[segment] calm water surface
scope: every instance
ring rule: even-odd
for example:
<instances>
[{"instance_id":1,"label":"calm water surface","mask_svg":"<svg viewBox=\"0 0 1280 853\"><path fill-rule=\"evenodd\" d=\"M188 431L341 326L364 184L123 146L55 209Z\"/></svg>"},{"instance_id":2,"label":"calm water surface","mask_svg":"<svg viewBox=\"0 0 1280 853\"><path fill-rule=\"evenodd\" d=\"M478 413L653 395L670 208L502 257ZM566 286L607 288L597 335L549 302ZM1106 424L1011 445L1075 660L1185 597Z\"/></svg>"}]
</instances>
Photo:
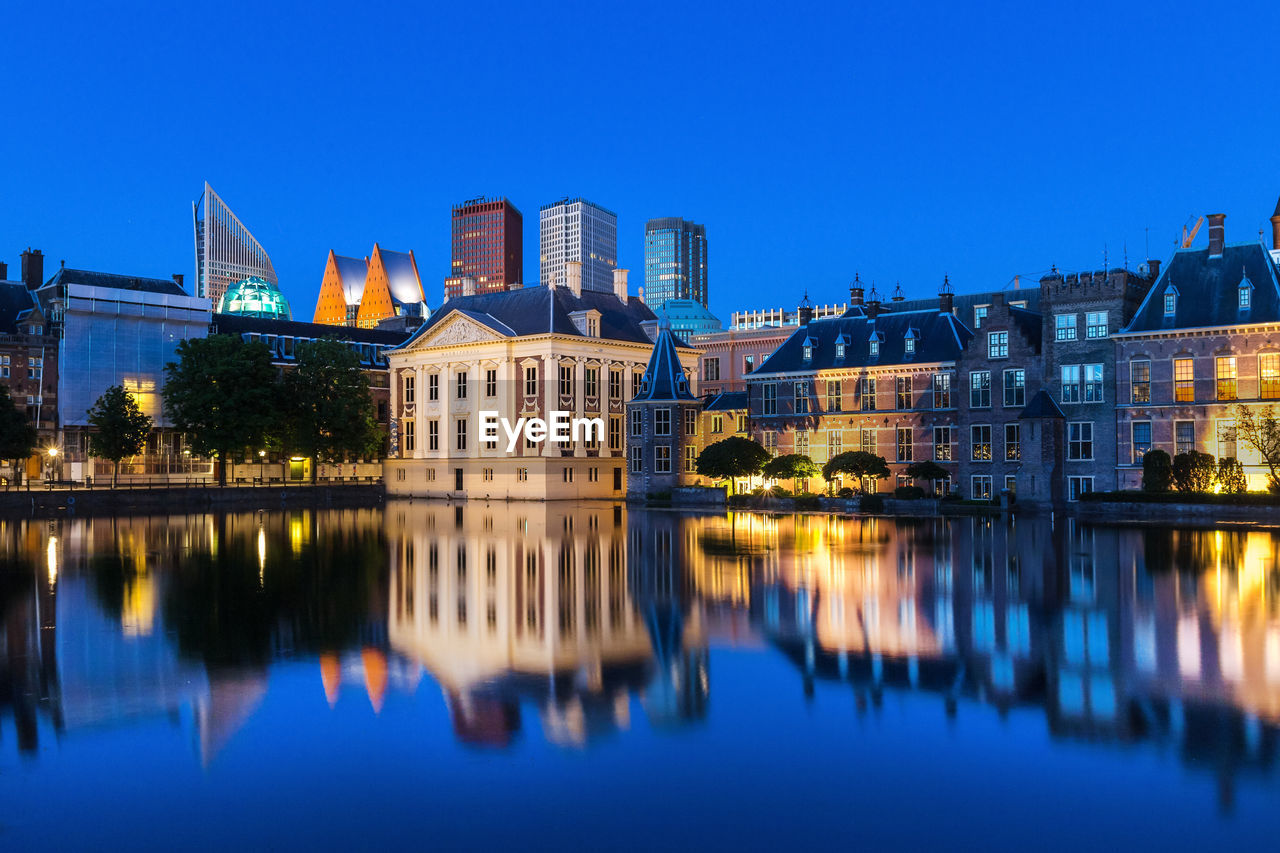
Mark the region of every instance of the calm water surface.
<instances>
[{"instance_id":1,"label":"calm water surface","mask_svg":"<svg viewBox=\"0 0 1280 853\"><path fill-rule=\"evenodd\" d=\"M0 849L367 848L388 843L438 849L792 848L808 845L1100 848L1274 843L1280 835L1280 535L1265 531L1094 528L1061 521L847 519L748 515L690 517L601 506L412 503L366 510L0 522Z\"/></svg>"}]
</instances>

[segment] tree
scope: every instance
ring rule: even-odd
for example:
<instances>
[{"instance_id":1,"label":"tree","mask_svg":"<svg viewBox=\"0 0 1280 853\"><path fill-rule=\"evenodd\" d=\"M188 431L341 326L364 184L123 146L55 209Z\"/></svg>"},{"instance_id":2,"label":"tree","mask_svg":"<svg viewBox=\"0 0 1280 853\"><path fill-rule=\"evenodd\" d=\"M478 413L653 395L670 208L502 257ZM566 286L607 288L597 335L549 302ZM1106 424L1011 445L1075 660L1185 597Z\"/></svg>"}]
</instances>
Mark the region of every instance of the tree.
<instances>
[{"instance_id":1,"label":"tree","mask_svg":"<svg viewBox=\"0 0 1280 853\"><path fill-rule=\"evenodd\" d=\"M321 457L337 461L346 456L364 456L381 442L381 433L375 421L367 374L362 370L359 355L346 344L328 338L297 345L297 368L285 375L283 385L283 430L287 437L283 443L312 458L311 476L313 483L317 476L317 463Z\"/></svg>"},{"instance_id":2,"label":"tree","mask_svg":"<svg viewBox=\"0 0 1280 853\"><path fill-rule=\"evenodd\" d=\"M119 466L122 460L142 452L152 426L152 419L140 410L135 399L120 385L109 387L88 412L88 423L97 430L89 435L90 452L97 457L109 460L114 463L112 486L117 486Z\"/></svg>"},{"instance_id":3,"label":"tree","mask_svg":"<svg viewBox=\"0 0 1280 853\"><path fill-rule=\"evenodd\" d=\"M891 475L885 458L865 451L848 451L836 455L823 466L822 473L825 479L832 481L838 476L844 474L850 475L860 483L866 479L880 480Z\"/></svg>"},{"instance_id":4,"label":"tree","mask_svg":"<svg viewBox=\"0 0 1280 853\"><path fill-rule=\"evenodd\" d=\"M1280 423L1277 419L1274 409L1270 404L1257 412L1242 405L1237 405L1236 410L1237 419L1236 428L1237 436L1243 437L1246 442L1257 450L1264 463L1268 468L1268 487L1272 492L1280 491Z\"/></svg>"},{"instance_id":5,"label":"tree","mask_svg":"<svg viewBox=\"0 0 1280 853\"><path fill-rule=\"evenodd\" d=\"M262 343L247 343L231 335L214 335L210 337L183 340L177 347L178 361L165 365L164 410L176 427L185 432L196 451L219 458L219 482L224 485L232 452L259 446L278 409L279 393L276 370L272 364L269 350Z\"/></svg>"},{"instance_id":6,"label":"tree","mask_svg":"<svg viewBox=\"0 0 1280 853\"><path fill-rule=\"evenodd\" d=\"M732 492L734 479L759 473L770 458L769 452L756 442L739 436L733 436L709 445L699 455L696 461L696 470L699 475L710 477L717 480L726 479L730 480L730 491Z\"/></svg>"},{"instance_id":7,"label":"tree","mask_svg":"<svg viewBox=\"0 0 1280 853\"><path fill-rule=\"evenodd\" d=\"M1156 493L1168 492L1173 481L1172 460L1166 451L1154 448L1143 455L1143 472L1142 487L1144 491Z\"/></svg>"},{"instance_id":8,"label":"tree","mask_svg":"<svg viewBox=\"0 0 1280 853\"><path fill-rule=\"evenodd\" d=\"M1234 458L1227 457L1219 460L1216 475L1216 481L1223 494L1241 494L1247 491L1247 480L1241 463Z\"/></svg>"},{"instance_id":9,"label":"tree","mask_svg":"<svg viewBox=\"0 0 1280 853\"><path fill-rule=\"evenodd\" d=\"M1200 493L1211 491L1216 474L1214 457L1210 454L1193 450L1175 455L1172 464L1172 478L1179 492Z\"/></svg>"},{"instance_id":10,"label":"tree","mask_svg":"<svg viewBox=\"0 0 1280 853\"><path fill-rule=\"evenodd\" d=\"M809 456L802 454L786 454L769 460L763 467L762 473L767 477L777 479L791 479L795 490L796 480L813 478L819 476L821 472L819 467Z\"/></svg>"},{"instance_id":11,"label":"tree","mask_svg":"<svg viewBox=\"0 0 1280 853\"><path fill-rule=\"evenodd\" d=\"M941 466L931 460L925 460L912 463L906 467L907 476L915 480L920 480L930 483L945 480L949 477L949 472Z\"/></svg>"},{"instance_id":12,"label":"tree","mask_svg":"<svg viewBox=\"0 0 1280 853\"><path fill-rule=\"evenodd\" d=\"M20 482L21 476L20 465L31 456L35 449L38 439L36 428L26 413L18 409L12 399L6 386L0 386L0 458L10 462L13 470L12 482Z\"/></svg>"}]
</instances>

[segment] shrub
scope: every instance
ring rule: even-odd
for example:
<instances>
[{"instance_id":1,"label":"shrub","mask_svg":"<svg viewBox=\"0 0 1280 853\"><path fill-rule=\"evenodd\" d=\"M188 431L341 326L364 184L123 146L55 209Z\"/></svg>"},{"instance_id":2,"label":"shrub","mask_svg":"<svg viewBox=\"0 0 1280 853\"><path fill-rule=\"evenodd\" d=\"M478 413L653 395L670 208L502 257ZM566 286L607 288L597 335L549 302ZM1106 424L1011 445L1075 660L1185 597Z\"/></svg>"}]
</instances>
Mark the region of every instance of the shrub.
<instances>
[{"instance_id":1,"label":"shrub","mask_svg":"<svg viewBox=\"0 0 1280 853\"><path fill-rule=\"evenodd\" d=\"M1164 450L1154 449L1147 452L1143 457L1143 472L1142 487L1144 491L1157 493L1169 491L1173 481L1172 460L1168 453Z\"/></svg>"},{"instance_id":2,"label":"shrub","mask_svg":"<svg viewBox=\"0 0 1280 853\"><path fill-rule=\"evenodd\" d=\"M1214 457L1210 454L1192 450L1185 453L1177 454L1173 459L1171 469L1173 481L1178 491L1191 493L1198 492L1209 492L1212 488L1216 473Z\"/></svg>"},{"instance_id":3,"label":"shrub","mask_svg":"<svg viewBox=\"0 0 1280 853\"><path fill-rule=\"evenodd\" d=\"M854 490L848 487L844 487L839 490L837 494L838 497L847 499L854 497Z\"/></svg>"},{"instance_id":4,"label":"shrub","mask_svg":"<svg viewBox=\"0 0 1280 853\"><path fill-rule=\"evenodd\" d=\"M895 499L912 500L922 499L926 496L923 487L911 485L895 487L894 494Z\"/></svg>"},{"instance_id":5,"label":"shrub","mask_svg":"<svg viewBox=\"0 0 1280 853\"><path fill-rule=\"evenodd\" d=\"M775 485L770 491L772 496L780 498L790 497L792 494L789 490L779 485Z\"/></svg>"},{"instance_id":6,"label":"shrub","mask_svg":"<svg viewBox=\"0 0 1280 853\"><path fill-rule=\"evenodd\" d=\"M795 497L795 505L796 509L809 510L821 509L821 499L819 495L805 494Z\"/></svg>"},{"instance_id":7,"label":"shrub","mask_svg":"<svg viewBox=\"0 0 1280 853\"><path fill-rule=\"evenodd\" d=\"M1242 494L1247 491L1247 479L1244 473L1242 464L1233 458L1224 458L1219 461L1216 476L1216 481L1223 493L1231 495Z\"/></svg>"},{"instance_id":8,"label":"shrub","mask_svg":"<svg viewBox=\"0 0 1280 853\"><path fill-rule=\"evenodd\" d=\"M870 513L879 513L883 512L885 507L884 500L879 494L870 494L862 496L859 507L860 511Z\"/></svg>"}]
</instances>

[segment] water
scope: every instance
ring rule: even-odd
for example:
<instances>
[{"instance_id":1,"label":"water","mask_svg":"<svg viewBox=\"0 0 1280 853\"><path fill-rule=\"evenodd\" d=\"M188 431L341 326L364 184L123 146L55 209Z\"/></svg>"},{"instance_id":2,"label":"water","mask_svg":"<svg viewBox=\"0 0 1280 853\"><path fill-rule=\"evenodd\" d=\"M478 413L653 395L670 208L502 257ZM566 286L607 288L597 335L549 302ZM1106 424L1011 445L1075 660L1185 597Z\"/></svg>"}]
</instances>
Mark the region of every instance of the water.
<instances>
[{"instance_id":1,"label":"water","mask_svg":"<svg viewBox=\"0 0 1280 853\"><path fill-rule=\"evenodd\" d=\"M1263 529L1094 528L1063 521L839 519L822 516L686 516L599 506L411 503L372 509L0 523L0 849L366 848L389 843L447 849L790 848L831 842L876 847L1140 847L1273 841L1280 826L1280 537Z\"/></svg>"}]
</instances>

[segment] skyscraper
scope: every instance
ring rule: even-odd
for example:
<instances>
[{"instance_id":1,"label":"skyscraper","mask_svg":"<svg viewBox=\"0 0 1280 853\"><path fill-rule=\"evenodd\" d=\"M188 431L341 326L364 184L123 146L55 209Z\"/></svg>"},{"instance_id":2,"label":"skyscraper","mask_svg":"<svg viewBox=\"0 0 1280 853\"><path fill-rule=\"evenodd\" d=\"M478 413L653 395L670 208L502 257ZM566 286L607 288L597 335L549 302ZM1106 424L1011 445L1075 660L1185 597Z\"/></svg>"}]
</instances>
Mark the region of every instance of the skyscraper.
<instances>
[{"instance_id":1,"label":"skyscraper","mask_svg":"<svg viewBox=\"0 0 1280 853\"><path fill-rule=\"evenodd\" d=\"M451 243L452 247L451 271L444 284L446 300L463 294L463 278L475 280L477 293L507 290L523 283L523 220L520 211L506 198L491 199L480 197L452 207Z\"/></svg>"},{"instance_id":2,"label":"skyscraper","mask_svg":"<svg viewBox=\"0 0 1280 853\"><path fill-rule=\"evenodd\" d=\"M581 285L583 290L613 292L613 271L617 266L617 218L615 214L582 198L565 198L540 208L540 283L544 286L551 284L563 285L566 281L566 264L574 260L582 263Z\"/></svg>"},{"instance_id":3,"label":"skyscraper","mask_svg":"<svg viewBox=\"0 0 1280 853\"><path fill-rule=\"evenodd\" d=\"M277 285L278 281L268 254L206 181L202 197L193 203L193 220L196 261L196 296L210 299L215 306L231 286L248 277L260 277L272 285Z\"/></svg>"},{"instance_id":4,"label":"skyscraper","mask_svg":"<svg viewBox=\"0 0 1280 853\"><path fill-rule=\"evenodd\" d=\"M708 306L707 244L705 226L676 217L650 219L646 225L645 237L644 302L655 307L671 299L687 299Z\"/></svg>"}]
</instances>

